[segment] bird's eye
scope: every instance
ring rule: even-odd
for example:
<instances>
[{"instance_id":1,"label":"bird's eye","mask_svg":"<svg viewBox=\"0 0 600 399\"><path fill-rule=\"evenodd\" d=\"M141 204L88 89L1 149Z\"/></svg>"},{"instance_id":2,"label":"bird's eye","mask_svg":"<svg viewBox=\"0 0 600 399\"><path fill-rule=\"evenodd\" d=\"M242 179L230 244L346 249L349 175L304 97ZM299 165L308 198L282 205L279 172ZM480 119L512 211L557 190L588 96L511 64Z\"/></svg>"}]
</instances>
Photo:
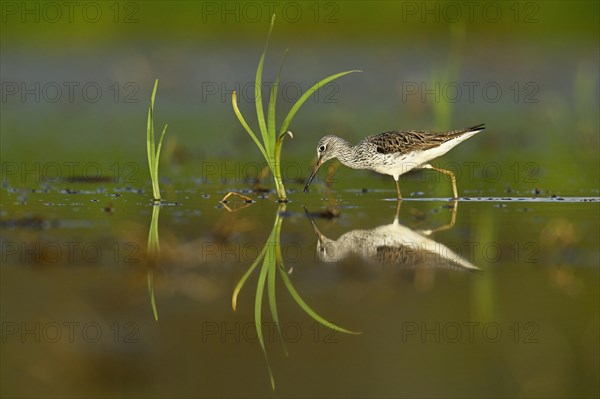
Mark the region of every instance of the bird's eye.
<instances>
[{"instance_id":1,"label":"bird's eye","mask_svg":"<svg viewBox=\"0 0 600 399\"><path fill-rule=\"evenodd\" d=\"M325 151L326 147L323 145L319 147L319 151Z\"/></svg>"}]
</instances>

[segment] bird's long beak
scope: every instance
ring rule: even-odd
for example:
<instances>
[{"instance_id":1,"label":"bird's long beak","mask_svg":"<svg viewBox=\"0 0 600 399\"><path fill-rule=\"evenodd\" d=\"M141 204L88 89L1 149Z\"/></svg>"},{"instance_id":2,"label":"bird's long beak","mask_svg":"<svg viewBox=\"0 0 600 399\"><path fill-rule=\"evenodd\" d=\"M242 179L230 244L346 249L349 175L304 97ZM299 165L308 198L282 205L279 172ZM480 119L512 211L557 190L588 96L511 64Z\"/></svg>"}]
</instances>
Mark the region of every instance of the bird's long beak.
<instances>
[{"instance_id":1,"label":"bird's long beak","mask_svg":"<svg viewBox=\"0 0 600 399\"><path fill-rule=\"evenodd\" d=\"M323 236L323 235L318 228L316 224L310 214L307 208L305 206L304 211L305 209L305 214L311 224L312 228L320 241Z\"/></svg>"},{"instance_id":2,"label":"bird's long beak","mask_svg":"<svg viewBox=\"0 0 600 399\"><path fill-rule=\"evenodd\" d=\"M318 171L323 163L321 158L320 156L313 168L310 176L309 179L308 179L303 191L306 192L308 191L308 188L311 183L315 177L317 175Z\"/></svg>"},{"instance_id":3,"label":"bird's long beak","mask_svg":"<svg viewBox=\"0 0 600 399\"><path fill-rule=\"evenodd\" d=\"M305 212L305 214L311 224L314 231L318 236L320 236L322 235L319 230L309 212L307 208L304 208Z\"/></svg>"}]
</instances>

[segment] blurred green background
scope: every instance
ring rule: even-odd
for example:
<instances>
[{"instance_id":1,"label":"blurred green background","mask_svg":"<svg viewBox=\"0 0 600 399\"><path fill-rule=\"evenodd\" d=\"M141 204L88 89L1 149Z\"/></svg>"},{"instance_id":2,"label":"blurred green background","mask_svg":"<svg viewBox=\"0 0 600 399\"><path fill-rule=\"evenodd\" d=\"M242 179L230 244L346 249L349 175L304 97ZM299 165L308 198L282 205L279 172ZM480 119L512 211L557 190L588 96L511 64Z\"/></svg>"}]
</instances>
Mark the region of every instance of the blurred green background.
<instances>
[{"instance_id":1,"label":"blurred green background","mask_svg":"<svg viewBox=\"0 0 600 399\"><path fill-rule=\"evenodd\" d=\"M361 69L363 73L346 76L327 86L302 108L291 126L296 138L284 144L283 163L296 162L308 171L319 137L333 132L354 142L367 135L395 129L449 129L486 122L488 130L442 159L441 165L455 161L466 175L469 162L481 163L474 172L481 178L486 163L499 163L504 178L485 182L500 191L509 186L531 190L537 185L523 177L534 172L538 188L564 195L581 195L598 187L598 111L599 102L597 1L544 2L378 2L167 2L82 2L76 6L39 2L4 2L2 34L2 160L7 161L100 161L105 175L113 162L131 161L145 167L144 128L149 96L155 78L159 78L156 124L170 123L161 175L176 178L202 175L203 161L260 161L260 154L233 115L230 102L233 89L240 91L240 107L252 126L256 126L252 90L255 70L266 36L271 10L279 11L265 67L264 82L272 82L286 48L291 49L283 75L278 111L281 119L302 91L321 78L342 70ZM463 181L464 188L483 188L472 180ZM341 169L338 174L342 182L348 171ZM368 172L351 172L356 177L368 176Z\"/></svg>"}]
</instances>

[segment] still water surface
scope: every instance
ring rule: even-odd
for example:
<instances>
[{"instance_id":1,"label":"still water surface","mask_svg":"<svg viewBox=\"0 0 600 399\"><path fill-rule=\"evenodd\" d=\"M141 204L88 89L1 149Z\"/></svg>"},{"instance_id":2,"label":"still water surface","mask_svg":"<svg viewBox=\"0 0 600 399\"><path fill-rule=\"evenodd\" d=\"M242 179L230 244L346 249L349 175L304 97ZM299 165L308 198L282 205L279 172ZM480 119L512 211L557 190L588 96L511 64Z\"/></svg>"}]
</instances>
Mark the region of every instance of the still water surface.
<instances>
[{"instance_id":1,"label":"still water surface","mask_svg":"<svg viewBox=\"0 0 600 399\"><path fill-rule=\"evenodd\" d=\"M281 206L270 197L248 205L233 199L229 211L218 201L228 188L191 186L176 192L172 203L157 208L147 204L147 195L116 187L81 184L69 195L50 184L44 193L2 188L2 349L3 390L37 397L51 392L64 397L94 395L129 396L395 396L592 396L598 393L598 263L599 211L597 198L532 198L522 200L493 197L461 199L457 204L422 193L420 200L408 199L398 209L390 191L339 190L328 197L340 200L322 201L318 193L291 195L292 202ZM259 254L265 256L247 276L232 310L232 294ZM260 308L264 353L256 329L256 306ZM149 254L147 249L150 224L151 242L161 250ZM280 331L274 322L272 305L276 308ZM346 332L326 327L331 322ZM272 391L268 364L276 388Z\"/></svg>"}]
</instances>

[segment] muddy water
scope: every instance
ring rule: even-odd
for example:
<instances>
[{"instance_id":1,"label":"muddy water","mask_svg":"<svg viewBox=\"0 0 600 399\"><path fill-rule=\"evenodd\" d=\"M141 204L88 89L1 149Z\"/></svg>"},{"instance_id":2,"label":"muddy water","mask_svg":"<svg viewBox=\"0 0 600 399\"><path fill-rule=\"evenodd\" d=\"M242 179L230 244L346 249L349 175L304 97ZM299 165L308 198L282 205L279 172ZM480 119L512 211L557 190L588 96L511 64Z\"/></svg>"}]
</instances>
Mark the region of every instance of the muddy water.
<instances>
[{"instance_id":1,"label":"muddy water","mask_svg":"<svg viewBox=\"0 0 600 399\"><path fill-rule=\"evenodd\" d=\"M383 396L493 396L516 395L592 396L598 393L598 264L599 210L597 197L523 197L469 197L454 204L427 191L405 201L398 210L390 190L345 190L291 195L292 202L280 207L269 195L249 205L234 199L225 207L218 201L229 187L187 187L171 193L171 201L154 213L146 194L133 189L90 184L76 186L66 193L63 186L46 185L36 192L2 188L2 386L9 392L17 387L27 397L52 392L59 396L108 395L131 396L321 396L329 393L348 397ZM269 300L268 281L257 303L261 277L267 282L274 274L275 300L281 335L275 326ZM232 293L266 245L266 258L249 275L232 310ZM271 388L269 368L256 333L256 302L261 310L261 331L276 391ZM149 230L153 216L160 252L147 254ZM323 325L331 323L358 334L345 333Z\"/></svg>"}]
</instances>

